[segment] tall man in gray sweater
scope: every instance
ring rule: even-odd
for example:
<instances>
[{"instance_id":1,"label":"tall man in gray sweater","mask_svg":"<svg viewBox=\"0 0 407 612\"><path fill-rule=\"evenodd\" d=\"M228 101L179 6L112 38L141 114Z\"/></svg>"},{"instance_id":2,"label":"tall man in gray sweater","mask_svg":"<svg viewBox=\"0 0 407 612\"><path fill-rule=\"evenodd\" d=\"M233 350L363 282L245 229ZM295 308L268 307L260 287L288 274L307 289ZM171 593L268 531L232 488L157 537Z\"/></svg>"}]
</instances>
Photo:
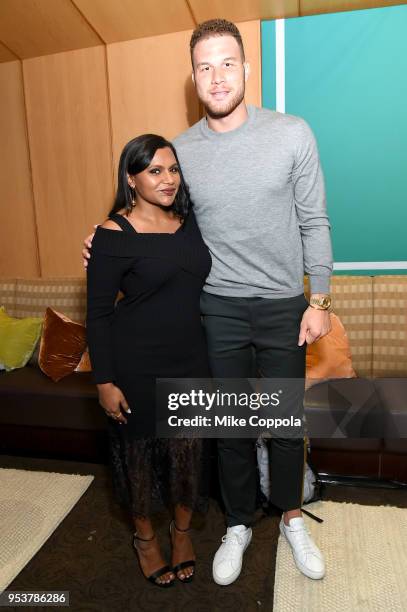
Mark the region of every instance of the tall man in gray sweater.
<instances>
[{"instance_id":1,"label":"tall man in gray sweater","mask_svg":"<svg viewBox=\"0 0 407 612\"><path fill-rule=\"evenodd\" d=\"M264 377L303 378L305 373L305 346L329 332L329 284L332 267L330 228L326 210L324 187L315 140L306 122L300 118L246 105L244 101L245 83L249 74L240 33L234 24L223 20L212 20L199 25L191 37L191 55L194 81L198 96L206 111L206 116L174 141L184 175L189 186L196 216L203 237L211 252L212 268L204 289L201 302L212 372L215 377L249 377L256 371ZM228 528L213 562L214 581L224 586L234 581L240 574L243 554L251 539L256 495L256 468L252 439L222 439L218 441L219 475ZM297 567L309 578L320 579L325 573L323 556L308 534L301 513L304 460L304 441L300 439L271 439L271 501L284 511L279 528L291 546ZM303 272L309 275L311 293L310 306L304 298Z\"/></svg>"},{"instance_id":2,"label":"tall man in gray sweater","mask_svg":"<svg viewBox=\"0 0 407 612\"><path fill-rule=\"evenodd\" d=\"M184 175L189 186L195 213L202 235L211 252L212 268L203 291L201 306L208 342L209 357L213 375L220 378L245 378L258 373L264 377L303 378L305 374L305 346L329 332L329 284L332 267L332 256L323 180L315 140L309 126L300 118L246 105L244 101L245 83L249 75L241 37L235 25L224 20L212 20L199 25L191 37L191 55L194 81L198 96L206 111L206 117L174 140ZM213 576L216 583L226 586L236 580L241 571L243 554L251 540L256 496L256 467L253 439L222 439L218 441L220 483L226 511L227 531L213 561ZM279 530L291 546L295 562L301 572L313 579L323 578L325 571L323 556L307 532L301 513L304 460L304 441L300 439L274 439L270 446L271 464L272 502L283 511ZM303 274L309 274L311 293L310 304L304 299Z\"/></svg>"}]
</instances>

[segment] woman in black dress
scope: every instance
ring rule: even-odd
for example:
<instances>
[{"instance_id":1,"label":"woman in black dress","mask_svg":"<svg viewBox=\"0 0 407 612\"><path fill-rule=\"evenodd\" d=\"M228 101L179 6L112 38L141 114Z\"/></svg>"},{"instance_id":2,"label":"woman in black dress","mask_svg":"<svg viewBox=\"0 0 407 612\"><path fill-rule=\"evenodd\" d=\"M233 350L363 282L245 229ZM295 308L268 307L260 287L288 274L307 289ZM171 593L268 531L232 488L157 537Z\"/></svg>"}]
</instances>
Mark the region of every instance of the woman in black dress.
<instances>
[{"instance_id":1,"label":"woman in black dress","mask_svg":"<svg viewBox=\"0 0 407 612\"><path fill-rule=\"evenodd\" d=\"M161 377L209 377L205 338L200 318L199 298L206 277L210 271L211 259L196 223L174 147L162 137L149 134L132 139L125 147L120 158L116 199L108 220L95 231L87 275L88 286L87 329L91 361L100 402L108 417L114 485L119 496L129 507L136 531L133 542L144 576L161 587L171 586L176 576L184 582L192 580L195 562L189 530L193 510L200 507L203 457L202 441L198 439L154 439L155 379ZM171 525L172 558L171 567L164 563L150 518L154 502L159 499L170 504L175 515ZM124 296L116 303L119 290Z\"/></svg>"}]
</instances>

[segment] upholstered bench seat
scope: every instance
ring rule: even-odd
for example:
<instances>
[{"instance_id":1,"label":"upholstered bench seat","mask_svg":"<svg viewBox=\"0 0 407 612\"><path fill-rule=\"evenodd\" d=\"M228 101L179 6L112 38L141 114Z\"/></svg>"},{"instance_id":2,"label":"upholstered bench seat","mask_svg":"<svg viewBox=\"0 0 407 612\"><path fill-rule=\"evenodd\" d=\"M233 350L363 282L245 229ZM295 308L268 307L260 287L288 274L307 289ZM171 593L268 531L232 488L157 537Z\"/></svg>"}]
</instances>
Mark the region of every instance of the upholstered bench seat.
<instances>
[{"instance_id":1,"label":"upholstered bench seat","mask_svg":"<svg viewBox=\"0 0 407 612\"><path fill-rule=\"evenodd\" d=\"M407 438L397 438L398 432L404 430L407 417L407 275L377 276L333 276L331 286L334 309L344 325L350 342L353 366L359 378L345 379L316 385L307 390L305 401L305 410L311 432L311 456L316 468L325 473L392 479L407 482ZM74 374L55 383L50 380L34 365L19 370L0 374L0 450L41 454L68 455L76 459L86 456L89 460L98 460L106 451L106 418L97 401L96 390L88 374ZM4 305L9 315L17 317L43 316L47 305L79 322L84 322L86 303L86 278L60 279L37 279L0 280L0 305ZM354 408L353 423L359 425L359 438L340 437L346 430L346 420L349 416L349 404Z\"/></svg>"},{"instance_id":2,"label":"upholstered bench seat","mask_svg":"<svg viewBox=\"0 0 407 612\"><path fill-rule=\"evenodd\" d=\"M84 430L104 430L106 426L106 418L102 409L98 403L96 387L91 380L91 374L83 373L75 373L55 383L42 373L37 366L27 366L14 371L0 374L0 424L17 425Z\"/></svg>"},{"instance_id":3,"label":"upholstered bench seat","mask_svg":"<svg viewBox=\"0 0 407 612\"><path fill-rule=\"evenodd\" d=\"M379 397L372 380L360 378L356 379L336 379L315 384L306 391L304 404L307 423L308 433L311 438L328 438L332 440L332 444L335 445L334 439L353 438L383 438L385 416L381 407Z\"/></svg>"}]
</instances>

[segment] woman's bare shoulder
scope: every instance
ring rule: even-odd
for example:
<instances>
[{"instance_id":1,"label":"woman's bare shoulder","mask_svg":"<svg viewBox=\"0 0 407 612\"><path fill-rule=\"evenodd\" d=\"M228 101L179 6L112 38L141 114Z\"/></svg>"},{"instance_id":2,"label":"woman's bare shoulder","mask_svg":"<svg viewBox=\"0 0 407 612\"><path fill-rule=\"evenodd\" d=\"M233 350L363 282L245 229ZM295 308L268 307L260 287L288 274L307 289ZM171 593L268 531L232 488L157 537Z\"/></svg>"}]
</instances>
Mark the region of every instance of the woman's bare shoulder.
<instances>
[{"instance_id":1,"label":"woman's bare shoulder","mask_svg":"<svg viewBox=\"0 0 407 612\"><path fill-rule=\"evenodd\" d=\"M110 219L107 219L104 223L100 225L101 228L118 231L123 231L122 229L117 223Z\"/></svg>"}]
</instances>

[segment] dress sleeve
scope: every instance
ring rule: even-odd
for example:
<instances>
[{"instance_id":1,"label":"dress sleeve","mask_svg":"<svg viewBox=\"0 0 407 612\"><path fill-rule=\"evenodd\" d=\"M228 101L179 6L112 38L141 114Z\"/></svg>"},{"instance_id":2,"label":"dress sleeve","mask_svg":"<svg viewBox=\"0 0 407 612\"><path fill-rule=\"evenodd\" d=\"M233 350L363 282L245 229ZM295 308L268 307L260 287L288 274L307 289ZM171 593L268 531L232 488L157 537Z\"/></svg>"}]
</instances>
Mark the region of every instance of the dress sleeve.
<instances>
[{"instance_id":1,"label":"dress sleeve","mask_svg":"<svg viewBox=\"0 0 407 612\"><path fill-rule=\"evenodd\" d=\"M113 362L111 329L117 295L121 284L121 280L132 264L132 258L126 257L119 257L92 250L87 270L87 339L95 384L115 381L115 376Z\"/></svg>"}]
</instances>

